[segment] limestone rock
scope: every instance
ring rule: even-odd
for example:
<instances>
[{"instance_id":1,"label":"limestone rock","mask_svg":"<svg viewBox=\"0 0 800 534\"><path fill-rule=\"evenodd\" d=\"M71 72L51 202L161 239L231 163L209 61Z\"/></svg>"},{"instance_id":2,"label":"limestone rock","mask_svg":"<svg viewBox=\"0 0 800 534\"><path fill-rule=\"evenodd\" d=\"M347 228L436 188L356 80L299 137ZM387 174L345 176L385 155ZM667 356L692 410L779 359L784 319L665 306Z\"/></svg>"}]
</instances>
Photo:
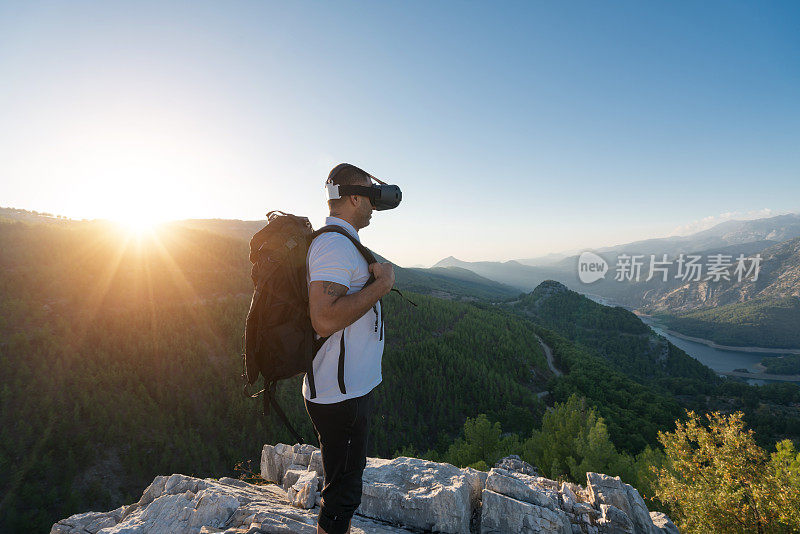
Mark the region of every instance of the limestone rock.
<instances>
[{"instance_id":1,"label":"limestone rock","mask_svg":"<svg viewBox=\"0 0 800 534\"><path fill-rule=\"evenodd\" d=\"M280 443L275 446L274 452L275 456L275 462L279 469L281 478L275 482L279 483L283 483L283 475L292 463L294 455L294 447Z\"/></svg>"},{"instance_id":2,"label":"limestone rock","mask_svg":"<svg viewBox=\"0 0 800 534\"><path fill-rule=\"evenodd\" d=\"M145 533L196 534L200 533L253 534L275 533L288 534L315 534L318 511L300 509L292 506L283 490L275 485L255 485L229 478L203 480L182 475L160 476L145 490L139 502L110 512L78 514L58 522L52 527L51 534L90 534ZM353 519L351 534L408 534L407 530L376 522L356 515Z\"/></svg>"},{"instance_id":3,"label":"limestone rock","mask_svg":"<svg viewBox=\"0 0 800 534\"><path fill-rule=\"evenodd\" d=\"M622 511L631 521L639 534L655 534L660 531L655 527L644 502L637 490L631 486L622 482L620 478L607 475L589 472L587 476L587 486L592 504L597 507L604 504L611 505Z\"/></svg>"},{"instance_id":4,"label":"limestone rock","mask_svg":"<svg viewBox=\"0 0 800 534\"><path fill-rule=\"evenodd\" d=\"M480 501L482 492L485 486L488 475L488 473L469 467L462 469L468 480L470 487L470 507L474 510L480 506Z\"/></svg>"},{"instance_id":5,"label":"limestone rock","mask_svg":"<svg viewBox=\"0 0 800 534\"><path fill-rule=\"evenodd\" d=\"M418 459L402 457L391 460L368 458L363 480L362 502L353 519L352 534L399 534L407 529L462 534L473 532L499 533L503 532L577 534L676 534L678 530L665 514L649 511L637 490L615 477L594 473L587 473L587 486L553 481L536 475L533 467L514 457L505 458L500 464L510 468L496 467L486 472ZM179 474L155 477L137 502L109 512L90 512L72 516L53 525L51 534L115 534L144 532L186 534L238 534L291 533L314 534L320 496L319 489L324 474L319 449L310 445L264 445L260 466L263 477L278 484L255 485L236 479L200 479Z\"/></svg>"},{"instance_id":6,"label":"limestone rock","mask_svg":"<svg viewBox=\"0 0 800 534\"><path fill-rule=\"evenodd\" d=\"M308 466L308 471L314 471L320 479L324 479L324 471L321 454L321 450L316 450L311 454Z\"/></svg>"},{"instance_id":7,"label":"limestone rock","mask_svg":"<svg viewBox=\"0 0 800 534\"><path fill-rule=\"evenodd\" d=\"M650 512L649 514L654 524L658 529L665 534L679 534L679 530L677 528L667 515L661 512Z\"/></svg>"},{"instance_id":8,"label":"limestone rock","mask_svg":"<svg viewBox=\"0 0 800 534\"><path fill-rule=\"evenodd\" d=\"M601 503L600 508L602 516L598 522L600 533L605 534L640 534L640 531L635 530L632 522L628 516L621 510L615 506Z\"/></svg>"},{"instance_id":9,"label":"limestone rock","mask_svg":"<svg viewBox=\"0 0 800 534\"><path fill-rule=\"evenodd\" d=\"M498 468L492 468L490 471L486 481L486 489L512 498L518 500L554 510L558 508L558 503L556 499L556 494L538 484L533 477L519 473L514 473Z\"/></svg>"},{"instance_id":10,"label":"limestone rock","mask_svg":"<svg viewBox=\"0 0 800 534\"><path fill-rule=\"evenodd\" d=\"M530 479L535 485L555 491L557 491L559 487L558 482L544 477L535 476L531 476ZM515 474L515 476L524 476L519 474Z\"/></svg>"},{"instance_id":11,"label":"limestone rock","mask_svg":"<svg viewBox=\"0 0 800 534\"><path fill-rule=\"evenodd\" d=\"M137 504L139 506L145 506L147 505L164 492L167 479L171 477L163 476L156 476L153 482L146 488Z\"/></svg>"},{"instance_id":12,"label":"limestone rock","mask_svg":"<svg viewBox=\"0 0 800 534\"><path fill-rule=\"evenodd\" d=\"M288 469L284 472L283 477L283 481L282 486L284 490L288 491L291 486L302 476L308 472L306 467L299 465L290 465Z\"/></svg>"},{"instance_id":13,"label":"limestone rock","mask_svg":"<svg viewBox=\"0 0 800 534\"><path fill-rule=\"evenodd\" d=\"M287 496L290 502L295 506L306 509L314 508L316 500L316 492L318 484L318 476L312 471L304 471L294 484L287 490Z\"/></svg>"},{"instance_id":14,"label":"limestone rock","mask_svg":"<svg viewBox=\"0 0 800 534\"><path fill-rule=\"evenodd\" d=\"M568 484L563 482L560 494L561 496L561 505L564 510L568 512L573 512L573 508L577 503L577 497Z\"/></svg>"},{"instance_id":15,"label":"limestone rock","mask_svg":"<svg viewBox=\"0 0 800 534\"><path fill-rule=\"evenodd\" d=\"M309 444L296 444L293 448L292 464L297 465L301 465L305 467L309 466L311 455L319 449Z\"/></svg>"},{"instance_id":16,"label":"limestone rock","mask_svg":"<svg viewBox=\"0 0 800 534\"><path fill-rule=\"evenodd\" d=\"M629 516L638 532L656 534L660 531L654 524L644 501L638 491L631 485L625 484L630 510Z\"/></svg>"},{"instance_id":17,"label":"limestone rock","mask_svg":"<svg viewBox=\"0 0 800 534\"><path fill-rule=\"evenodd\" d=\"M260 465L260 474L263 479L280 484L282 481L282 459L279 454L275 451L275 446L269 444L265 444L262 450Z\"/></svg>"},{"instance_id":18,"label":"limestone rock","mask_svg":"<svg viewBox=\"0 0 800 534\"><path fill-rule=\"evenodd\" d=\"M485 534L515 533L524 534L533 533L572 534L572 529L569 521L564 511L551 509L515 499L495 492L487 488L483 492L482 501L481 524L480 533Z\"/></svg>"},{"instance_id":19,"label":"limestone rock","mask_svg":"<svg viewBox=\"0 0 800 534\"><path fill-rule=\"evenodd\" d=\"M281 484L287 489L293 484L294 480L287 484L283 479L288 470L299 469L304 471L313 468L319 477L323 476L321 457L319 449L309 444L296 444L292 446L280 443L274 446L268 444L263 447L262 452L260 466L261 475L265 480Z\"/></svg>"},{"instance_id":20,"label":"limestone rock","mask_svg":"<svg viewBox=\"0 0 800 534\"><path fill-rule=\"evenodd\" d=\"M519 473L531 476L538 476L538 471L536 467L524 461L517 455L511 455L503 458L496 463L494 467L506 470L507 471Z\"/></svg>"},{"instance_id":21,"label":"limestone rock","mask_svg":"<svg viewBox=\"0 0 800 534\"><path fill-rule=\"evenodd\" d=\"M594 520L601 518L601 512L593 507L587 503L582 502L578 502L573 505L572 513L583 522L590 523ZM586 516L582 519L581 516Z\"/></svg>"},{"instance_id":22,"label":"limestone rock","mask_svg":"<svg viewBox=\"0 0 800 534\"><path fill-rule=\"evenodd\" d=\"M187 490L185 493L166 494L157 498L147 506L134 511L115 526L100 530L98 534L137 533L166 534L180 532L197 532L203 526L220 527L226 524L228 520L240 504L236 498L223 492L203 488L197 494Z\"/></svg>"},{"instance_id":23,"label":"limestone rock","mask_svg":"<svg viewBox=\"0 0 800 534\"><path fill-rule=\"evenodd\" d=\"M54 525L51 530L51 534L83 534L87 532L93 534L104 528L116 525L121 520L125 506L117 509L109 512L90 512L74 515Z\"/></svg>"},{"instance_id":24,"label":"limestone rock","mask_svg":"<svg viewBox=\"0 0 800 534\"><path fill-rule=\"evenodd\" d=\"M417 529L451 533L468 534L471 514L469 480L462 470L452 465L405 457L401 457L391 460L368 458L364 472L362 501L357 513L370 517Z\"/></svg>"}]
</instances>

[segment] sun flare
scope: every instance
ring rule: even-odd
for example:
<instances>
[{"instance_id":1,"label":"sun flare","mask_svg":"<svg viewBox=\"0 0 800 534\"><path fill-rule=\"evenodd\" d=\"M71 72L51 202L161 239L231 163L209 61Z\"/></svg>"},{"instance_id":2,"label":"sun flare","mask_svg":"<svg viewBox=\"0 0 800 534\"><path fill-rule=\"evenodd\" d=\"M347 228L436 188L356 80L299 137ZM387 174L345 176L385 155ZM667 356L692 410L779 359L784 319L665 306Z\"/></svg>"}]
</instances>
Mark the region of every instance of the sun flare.
<instances>
[{"instance_id":1,"label":"sun flare","mask_svg":"<svg viewBox=\"0 0 800 534\"><path fill-rule=\"evenodd\" d=\"M157 226L158 226L166 220L155 217L150 217L145 214L137 214L129 216L115 218L113 221L117 223L129 233L140 236L145 234L149 234L154 232Z\"/></svg>"}]
</instances>

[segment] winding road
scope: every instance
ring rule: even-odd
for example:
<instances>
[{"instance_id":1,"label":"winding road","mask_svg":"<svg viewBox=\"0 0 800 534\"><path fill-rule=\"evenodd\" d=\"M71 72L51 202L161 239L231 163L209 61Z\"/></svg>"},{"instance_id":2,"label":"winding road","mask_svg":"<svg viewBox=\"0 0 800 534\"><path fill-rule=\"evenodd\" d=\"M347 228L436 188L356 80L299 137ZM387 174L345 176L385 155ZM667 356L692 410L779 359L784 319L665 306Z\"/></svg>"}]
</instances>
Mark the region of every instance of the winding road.
<instances>
[{"instance_id":1,"label":"winding road","mask_svg":"<svg viewBox=\"0 0 800 534\"><path fill-rule=\"evenodd\" d=\"M557 376L563 376L563 373L555 366L553 358L552 349L547 345L543 341L537 334L536 337L542 348L544 352L547 362L549 369Z\"/></svg>"},{"instance_id":2,"label":"winding road","mask_svg":"<svg viewBox=\"0 0 800 534\"><path fill-rule=\"evenodd\" d=\"M536 337L544 352L549 369L553 372L555 376L563 376L563 372L561 371L555 366L553 358L552 349L547 345L543 341L537 334ZM550 393L549 391L544 391L537 393L537 397L541 399Z\"/></svg>"}]
</instances>

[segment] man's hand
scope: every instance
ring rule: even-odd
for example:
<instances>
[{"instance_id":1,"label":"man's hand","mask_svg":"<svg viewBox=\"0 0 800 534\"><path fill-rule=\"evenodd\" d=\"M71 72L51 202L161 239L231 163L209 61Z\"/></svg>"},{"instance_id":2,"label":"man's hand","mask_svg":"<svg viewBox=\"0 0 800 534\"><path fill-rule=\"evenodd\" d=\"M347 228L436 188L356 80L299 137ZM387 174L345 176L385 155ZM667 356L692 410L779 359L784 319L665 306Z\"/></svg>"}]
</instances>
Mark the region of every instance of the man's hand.
<instances>
[{"instance_id":1,"label":"man's hand","mask_svg":"<svg viewBox=\"0 0 800 534\"><path fill-rule=\"evenodd\" d=\"M390 291L394 284L395 278L392 263L376 263L369 265L369 270L375 278L374 282L366 286L359 291L348 295L348 287L340 284L328 281L311 281L309 291L309 312L313 328L321 337L329 336L351 324L364 315L379 299Z\"/></svg>"},{"instance_id":2,"label":"man's hand","mask_svg":"<svg viewBox=\"0 0 800 534\"><path fill-rule=\"evenodd\" d=\"M395 282L395 275L393 269L393 265L390 263L385 263L375 262L368 266L370 273L372 273L375 278L375 284L376 284L383 289L381 297L382 296L390 292Z\"/></svg>"}]
</instances>

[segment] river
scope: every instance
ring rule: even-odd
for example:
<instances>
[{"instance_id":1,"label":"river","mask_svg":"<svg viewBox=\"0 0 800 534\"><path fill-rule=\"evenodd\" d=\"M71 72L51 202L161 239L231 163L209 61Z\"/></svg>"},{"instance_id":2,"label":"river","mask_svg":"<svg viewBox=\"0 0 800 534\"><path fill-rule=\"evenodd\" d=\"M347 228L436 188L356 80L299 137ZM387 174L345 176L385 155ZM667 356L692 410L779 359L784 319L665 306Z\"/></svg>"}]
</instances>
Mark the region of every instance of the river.
<instances>
[{"instance_id":1,"label":"river","mask_svg":"<svg viewBox=\"0 0 800 534\"><path fill-rule=\"evenodd\" d=\"M707 345L678 337L667 332L655 321L649 317L639 315L639 318L655 332L663 336L673 344L708 367L719 373L725 373L740 369L746 369L753 373L761 372L756 366L766 356L778 356L778 354L768 354L757 352L727 350L711 347ZM585 294L585 296L598 303L609 306L614 306L618 305L611 299L594 295ZM747 381L752 384L762 384L773 381L753 378Z\"/></svg>"}]
</instances>

